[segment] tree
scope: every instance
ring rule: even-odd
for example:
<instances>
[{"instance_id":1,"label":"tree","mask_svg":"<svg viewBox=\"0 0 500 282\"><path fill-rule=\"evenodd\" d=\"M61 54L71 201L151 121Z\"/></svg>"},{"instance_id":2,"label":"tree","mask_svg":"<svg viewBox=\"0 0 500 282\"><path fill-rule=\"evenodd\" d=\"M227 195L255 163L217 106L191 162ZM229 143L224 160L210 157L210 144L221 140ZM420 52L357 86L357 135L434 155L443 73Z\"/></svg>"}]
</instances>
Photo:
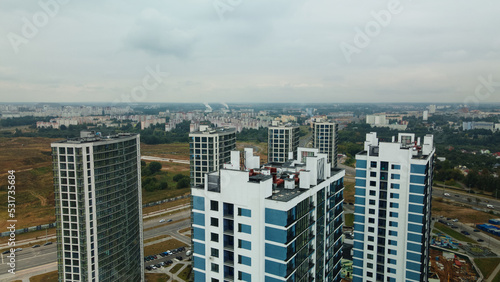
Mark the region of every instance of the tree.
<instances>
[{"instance_id":1,"label":"tree","mask_svg":"<svg viewBox=\"0 0 500 282\"><path fill-rule=\"evenodd\" d=\"M157 162L152 162L148 165L149 171L150 169L151 174L153 174L160 171L162 167L161 163Z\"/></svg>"},{"instance_id":2,"label":"tree","mask_svg":"<svg viewBox=\"0 0 500 282\"><path fill-rule=\"evenodd\" d=\"M186 177L187 177L187 176L180 173L178 174L176 174L173 178L174 181L177 182L182 179Z\"/></svg>"},{"instance_id":3,"label":"tree","mask_svg":"<svg viewBox=\"0 0 500 282\"><path fill-rule=\"evenodd\" d=\"M186 177L181 179L177 182L177 189L188 188L190 184L190 179Z\"/></svg>"}]
</instances>

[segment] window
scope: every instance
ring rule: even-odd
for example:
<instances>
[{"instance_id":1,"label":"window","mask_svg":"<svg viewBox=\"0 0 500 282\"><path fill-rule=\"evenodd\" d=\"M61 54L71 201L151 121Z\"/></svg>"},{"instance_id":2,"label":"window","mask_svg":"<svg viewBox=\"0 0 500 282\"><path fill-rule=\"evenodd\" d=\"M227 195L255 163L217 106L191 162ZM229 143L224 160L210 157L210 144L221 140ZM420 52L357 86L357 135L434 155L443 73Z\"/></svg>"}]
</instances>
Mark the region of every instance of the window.
<instances>
[{"instance_id":1,"label":"window","mask_svg":"<svg viewBox=\"0 0 500 282\"><path fill-rule=\"evenodd\" d=\"M390 236L397 236L397 231L394 231L390 230L389 233Z\"/></svg>"},{"instance_id":2,"label":"window","mask_svg":"<svg viewBox=\"0 0 500 282\"><path fill-rule=\"evenodd\" d=\"M374 187L375 185L376 187L376 181L370 181L370 186Z\"/></svg>"},{"instance_id":3,"label":"window","mask_svg":"<svg viewBox=\"0 0 500 282\"><path fill-rule=\"evenodd\" d=\"M211 263L211 271L214 272L219 273L219 265L214 263Z\"/></svg>"},{"instance_id":4,"label":"window","mask_svg":"<svg viewBox=\"0 0 500 282\"><path fill-rule=\"evenodd\" d=\"M211 233L211 241L215 242L219 242L219 235L215 233Z\"/></svg>"},{"instance_id":5,"label":"window","mask_svg":"<svg viewBox=\"0 0 500 282\"><path fill-rule=\"evenodd\" d=\"M218 222L219 222L217 218L211 217L211 226L219 227L217 226L219 226Z\"/></svg>"},{"instance_id":6,"label":"window","mask_svg":"<svg viewBox=\"0 0 500 282\"><path fill-rule=\"evenodd\" d=\"M400 175L398 174L391 174L391 179L396 179L396 180L400 179Z\"/></svg>"},{"instance_id":7,"label":"window","mask_svg":"<svg viewBox=\"0 0 500 282\"><path fill-rule=\"evenodd\" d=\"M396 212L390 212L390 217L393 217L398 218L398 213Z\"/></svg>"},{"instance_id":8,"label":"window","mask_svg":"<svg viewBox=\"0 0 500 282\"><path fill-rule=\"evenodd\" d=\"M392 208L399 208L399 204L397 203L392 203L391 201L390 206Z\"/></svg>"},{"instance_id":9,"label":"window","mask_svg":"<svg viewBox=\"0 0 500 282\"><path fill-rule=\"evenodd\" d=\"M367 268L373 268L373 264L371 263L367 263Z\"/></svg>"},{"instance_id":10,"label":"window","mask_svg":"<svg viewBox=\"0 0 500 282\"><path fill-rule=\"evenodd\" d=\"M399 194L395 193L390 193L390 198L400 199L399 198Z\"/></svg>"},{"instance_id":11,"label":"window","mask_svg":"<svg viewBox=\"0 0 500 282\"><path fill-rule=\"evenodd\" d=\"M373 161L371 161L371 165L370 163L371 168L376 168L377 166L377 162Z\"/></svg>"},{"instance_id":12,"label":"window","mask_svg":"<svg viewBox=\"0 0 500 282\"><path fill-rule=\"evenodd\" d=\"M219 280L214 278L213 279L212 277L211 282L219 282Z\"/></svg>"},{"instance_id":13,"label":"window","mask_svg":"<svg viewBox=\"0 0 500 282\"><path fill-rule=\"evenodd\" d=\"M375 196L376 195L376 191L374 190L370 190L369 193L370 196Z\"/></svg>"},{"instance_id":14,"label":"window","mask_svg":"<svg viewBox=\"0 0 500 282\"><path fill-rule=\"evenodd\" d=\"M368 241L373 242L374 240L374 236L368 236Z\"/></svg>"},{"instance_id":15,"label":"window","mask_svg":"<svg viewBox=\"0 0 500 282\"><path fill-rule=\"evenodd\" d=\"M369 218L369 223L374 223L375 221L375 219L373 218Z\"/></svg>"},{"instance_id":16,"label":"window","mask_svg":"<svg viewBox=\"0 0 500 282\"><path fill-rule=\"evenodd\" d=\"M399 165L393 164L392 166L391 164L391 169L395 169L398 170L402 167Z\"/></svg>"},{"instance_id":17,"label":"window","mask_svg":"<svg viewBox=\"0 0 500 282\"><path fill-rule=\"evenodd\" d=\"M375 214L375 209L369 209L369 214Z\"/></svg>"},{"instance_id":18,"label":"window","mask_svg":"<svg viewBox=\"0 0 500 282\"><path fill-rule=\"evenodd\" d=\"M370 173L370 177L376 177L377 173L373 171L371 172Z\"/></svg>"},{"instance_id":19,"label":"window","mask_svg":"<svg viewBox=\"0 0 500 282\"><path fill-rule=\"evenodd\" d=\"M400 184L395 183L391 183L391 188L395 189L399 189L400 188Z\"/></svg>"},{"instance_id":20,"label":"window","mask_svg":"<svg viewBox=\"0 0 500 282\"><path fill-rule=\"evenodd\" d=\"M212 212L213 211L217 211L219 210L218 207L218 202L213 200L212 199L210 203L211 207Z\"/></svg>"},{"instance_id":21,"label":"window","mask_svg":"<svg viewBox=\"0 0 500 282\"><path fill-rule=\"evenodd\" d=\"M374 227L368 227L368 231L370 232L374 232Z\"/></svg>"},{"instance_id":22,"label":"window","mask_svg":"<svg viewBox=\"0 0 500 282\"><path fill-rule=\"evenodd\" d=\"M374 258L373 254L367 254L367 258L369 259L373 259Z\"/></svg>"},{"instance_id":23,"label":"window","mask_svg":"<svg viewBox=\"0 0 500 282\"><path fill-rule=\"evenodd\" d=\"M219 250L214 248L211 248L211 256L213 257L217 257L218 259L219 255Z\"/></svg>"},{"instance_id":24,"label":"window","mask_svg":"<svg viewBox=\"0 0 500 282\"><path fill-rule=\"evenodd\" d=\"M373 277L373 273L371 272L367 272L367 276L369 277Z\"/></svg>"},{"instance_id":25,"label":"window","mask_svg":"<svg viewBox=\"0 0 500 282\"><path fill-rule=\"evenodd\" d=\"M397 255L397 251L395 250L390 249L388 250L389 254L393 255Z\"/></svg>"},{"instance_id":26,"label":"window","mask_svg":"<svg viewBox=\"0 0 500 282\"><path fill-rule=\"evenodd\" d=\"M367 246L369 251L370 249L371 251L374 250L374 246L373 245L369 245Z\"/></svg>"},{"instance_id":27,"label":"window","mask_svg":"<svg viewBox=\"0 0 500 282\"><path fill-rule=\"evenodd\" d=\"M398 223L393 221L390 221L389 224L391 227L398 227Z\"/></svg>"},{"instance_id":28,"label":"window","mask_svg":"<svg viewBox=\"0 0 500 282\"><path fill-rule=\"evenodd\" d=\"M370 201L369 199L369 204L371 205L375 205L375 200L371 199Z\"/></svg>"}]
</instances>

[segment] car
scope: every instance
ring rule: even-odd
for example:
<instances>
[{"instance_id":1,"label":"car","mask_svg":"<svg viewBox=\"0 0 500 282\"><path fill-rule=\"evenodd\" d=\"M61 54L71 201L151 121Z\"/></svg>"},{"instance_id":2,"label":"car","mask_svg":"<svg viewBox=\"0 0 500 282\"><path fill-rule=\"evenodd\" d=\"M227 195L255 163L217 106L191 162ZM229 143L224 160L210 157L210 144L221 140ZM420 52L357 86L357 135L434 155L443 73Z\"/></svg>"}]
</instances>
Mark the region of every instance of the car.
<instances>
[{"instance_id":1,"label":"car","mask_svg":"<svg viewBox=\"0 0 500 282\"><path fill-rule=\"evenodd\" d=\"M458 219L454 218L456 219L452 219L453 222L458 222Z\"/></svg>"},{"instance_id":2,"label":"car","mask_svg":"<svg viewBox=\"0 0 500 282\"><path fill-rule=\"evenodd\" d=\"M168 219L167 222L172 222L173 220L172 219Z\"/></svg>"},{"instance_id":3,"label":"car","mask_svg":"<svg viewBox=\"0 0 500 282\"><path fill-rule=\"evenodd\" d=\"M190 256L192 253L191 249L190 251L189 249L186 253L186 256Z\"/></svg>"},{"instance_id":4,"label":"car","mask_svg":"<svg viewBox=\"0 0 500 282\"><path fill-rule=\"evenodd\" d=\"M53 243L49 241L50 242L46 242L43 246L51 245Z\"/></svg>"},{"instance_id":5,"label":"car","mask_svg":"<svg viewBox=\"0 0 500 282\"><path fill-rule=\"evenodd\" d=\"M476 229L474 229L473 232L480 232L480 230Z\"/></svg>"},{"instance_id":6,"label":"car","mask_svg":"<svg viewBox=\"0 0 500 282\"><path fill-rule=\"evenodd\" d=\"M157 269L156 266L153 265L152 267L152 271L153 270Z\"/></svg>"},{"instance_id":7,"label":"car","mask_svg":"<svg viewBox=\"0 0 500 282\"><path fill-rule=\"evenodd\" d=\"M455 229L459 228L457 226L453 225L452 224L451 228Z\"/></svg>"},{"instance_id":8,"label":"car","mask_svg":"<svg viewBox=\"0 0 500 282\"><path fill-rule=\"evenodd\" d=\"M484 242L484 240L482 239L477 239L478 242Z\"/></svg>"},{"instance_id":9,"label":"car","mask_svg":"<svg viewBox=\"0 0 500 282\"><path fill-rule=\"evenodd\" d=\"M449 197L450 197L450 194L448 193L444 193L444 196Z\"/></svg>"},{"instance_id":10,"label":"car","mask_svg":"<svg viewBox=\"0 0 500 282\"><path fill-rule=\"evenodd\" d=\"M161 223L165 222L165 219L162 219L158 222Z\"/></svg>"},{"instance_id":11,"label":"car","mask_svg":"<svg viewBox=\"0 0 500 282\"><path fill-rule=\"evenodd\" d=\"M15 251L16 252L24 250L21 248L16 248Z\"/></svg>"},{"instance_id":12,"label":"car","mask_svg":"<svg viewBox=\"0 0 500 282\"><path fill-rule=\"evenodd\" d=\"M10 253L10 250L5 250L7 251L2 252L2 254L6 254Z\"/></svg>"},{"instance_id":13,"label":"car","mask_svg":"<svg viewBox=\"0 0 500 282\"><path fill-rule=\"evenodd\" d=\"M470 235L470 233L466 231L461 231L462 234L466 235Z\"/></svg>"},{"instance_id":14,"label":"car","mask_svg":"<svg viewBox=\"0 0 500 282\"><path fill-rule=\"evenodd\" d=\"M41 246L38 244L34 245L33 244L32 248L37 248Z\"/></svg>"},{"instance_id":15,"label":"car","mask_svg":"<svg viewBox=\"0 0 500 282\"><path fill-rule=\"evenodd\" d=\"M170 264L174 263L173 262L172 260L169 260L165 263Z\"/></svg>"},{"instance_id":16,"label":"car","mask_svg":"<svg viewBox=\"0 0 500 282\"><path fill-rule=\"evenodd\" d=\"M181 260L183 260L182 256L177 256L176 259Z\"/></svg>"},{"instance_id":17,"label":"car","mask_svg":"<svg viewBox=\"0 0 500 282\"><path fill-rule=\"evenodd\" d=\"M494 209L494 206L490 204L489 205L488 203L487 208Z\"/></svg>"},{"instance_id":18,"label":"car","mask_svg":"<svg viewBox=\"0 0 500 282\"><path fill-rule=\"evenodd\" d=\"M447 220L451 220L451 218L449 217L447 218L445 219Z\"/></svg>"},{"instance_id":19,"label":"car","mask_svg":"<svg viewBox=\"0 0 500 282\"><path fill-rule=\"evenodd\" d=\"M144 267L148 270L152 270L152 268L153 267L149 266Z\"/></svg>"}]
</instances>

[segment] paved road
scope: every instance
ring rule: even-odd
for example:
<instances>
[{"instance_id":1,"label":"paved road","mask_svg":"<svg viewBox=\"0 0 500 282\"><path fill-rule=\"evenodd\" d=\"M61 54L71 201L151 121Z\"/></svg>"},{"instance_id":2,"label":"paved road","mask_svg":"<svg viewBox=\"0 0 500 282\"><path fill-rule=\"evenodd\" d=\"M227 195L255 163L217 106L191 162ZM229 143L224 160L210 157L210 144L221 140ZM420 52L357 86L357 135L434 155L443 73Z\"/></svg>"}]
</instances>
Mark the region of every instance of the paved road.
<instances>
[{"instance_id":1,"label":"paved road","mask_svg":"<svg viewBox=\"0 0 500 282\"><path fill-rule=\"evenodd\" d=\"M144 228L148 228L158 226L158 227L144 232L144 239L148 239L162 235L169 235L183 243L190 244L190 240L187 236L180 235L177 231L190 226L191 222L189 218L190 212L186 210L164 218L168 219L172 219L175 221L180 220L180 221L168 224L164 223L159 223L159 219L149 220L144 223ZM57 259L57 249L56 244L46 246L42 246L38 248L33 248L29 247L25 248L21 251L16 253L16 271L27 269L55 262ZM0 255L3 259L2 263L0 266L0 275L7 273L9 266L7 265L8 261L6 255Z\"/></svg>"},{"instance_id":2,"label":"paved road","mask_svg":"<svg viewBox=\"0 0 500 282\"><path fill-rule=\"evenodd\" d=\"M178 159L164 158L149 156L141 156L141 159L144 160L156 161L169 162L179 163L184 164L188 164L190 163L189 160L182 160Z\"/></svg>"}]
</instances>

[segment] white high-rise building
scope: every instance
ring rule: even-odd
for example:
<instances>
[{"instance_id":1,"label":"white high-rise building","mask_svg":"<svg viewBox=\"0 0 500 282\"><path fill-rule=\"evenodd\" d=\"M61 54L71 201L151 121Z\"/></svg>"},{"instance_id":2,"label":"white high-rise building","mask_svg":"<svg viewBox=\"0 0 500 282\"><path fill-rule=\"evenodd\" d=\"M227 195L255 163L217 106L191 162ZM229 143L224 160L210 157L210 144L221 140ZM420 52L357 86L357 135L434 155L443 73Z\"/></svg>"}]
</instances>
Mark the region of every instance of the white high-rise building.
<instances>
[{"instance_id":1,"label":"white high-rise building","mask_svg":"<svg viewBox=\"0 0 500 282\"><path fill-rule=\"evenodd\" d=\"M399 133L397 141L393 138L392 142L379 142L376 133L368 133L364 145L364 150L356 155L355 211L354 216L353 281L427 281L429 269L429 253L431 213L431 200L433 169L433 160L435 151L432 135L426 135L423 140L422 145L419 137L416 141L414 134Z\"/></svg>"},{"instance_id":2,"label":"white high-rise building","mask_svg":"<svg viewBox=\"0 0 500 282\"><path fill-rule=\"evenodd\" d=\"M319 153L324 153L328 155L328 160L331 164L333 168L337 166L337 138L338 124L331 122L315 122L313 125L313 131L312 135L313 141L313 147L319 149Z\"/></svg>"},{"instance_id":3,"label":"white high-rise building","mask_svg":"<svg viewBox=\"0 0 500 282\"><path fill-rule=\"evenodd\" d=\"M205 125L200 125L200 131L190 133L190 163L191 185L192 187L204 184L204 175L207 173L217 171L226 163L230 162L230 152L236 148L236 130L233 128L211 128Z\"/></svg>"},{"instance_id":4,"label":"white high-rise building","mask_svg":"<svg viewBox=\"0 0 500 282\"><path fill-rule=\"evenodd\" d=\"M135 134L124 134L102 137L94 132L83 131L80 138L76 138L51 144L53 161L57 231L58 272L60 281L144 281L142 206L140 153L140 137Z\"/></svg>"},{"instance_id":5,"label":"white high-rise building","mask_svg":"<svg viewBox=\"0 0 500 282\"><path fill-rule=\"evenodd\" d=\"M289 153L292 152L293 154L293 159L297 157L297 150L299 143L299 132L300 130L298 124L281 124L273 123L273 125L268 127L268 162L273 163L284 163L289 160Z\"/></svg>"},{"instance_id":6,"label":"white high-rise building","mask_svg":"<svg viewBox=\"0 0 500 282\"><path fill-rule=\"evenodd\" d=\"M231 152L232 161L218 172L207 174L204 187L192 187L192 229L194 282L217 281L340 281L342 251L343 199L343 184L344 170L332 168L327 160L327 155L318 153L318 149L306 148L298 148L298 156L304 156L305 162L301 162L302 157L287 162L282 165L269 164L259 168L259 158L253 156L252 149L245 149L245 161L240 163L240 152Z\"/></svg>"}]
</instances>

